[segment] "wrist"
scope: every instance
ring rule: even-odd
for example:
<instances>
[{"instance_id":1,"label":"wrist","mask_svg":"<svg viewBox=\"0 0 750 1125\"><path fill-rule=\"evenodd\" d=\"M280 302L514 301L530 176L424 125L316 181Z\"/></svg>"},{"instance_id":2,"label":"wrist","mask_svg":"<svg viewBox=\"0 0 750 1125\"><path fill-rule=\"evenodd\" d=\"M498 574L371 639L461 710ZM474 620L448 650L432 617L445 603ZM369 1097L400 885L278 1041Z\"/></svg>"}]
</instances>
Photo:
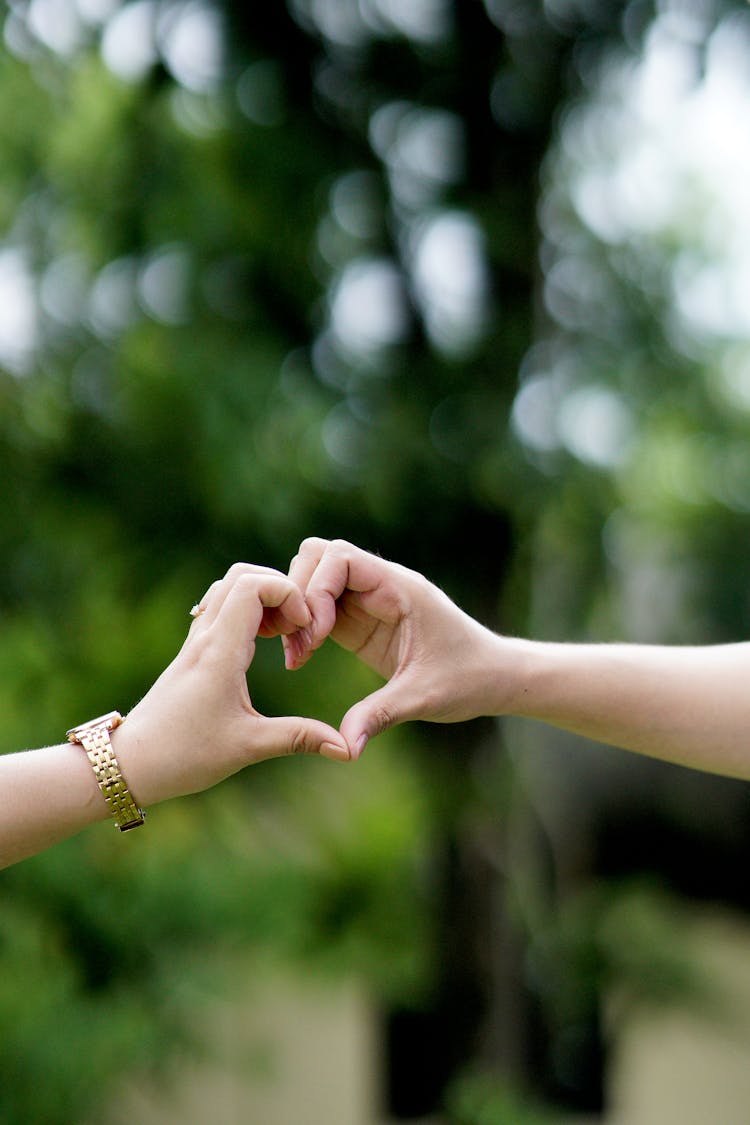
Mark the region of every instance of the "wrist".
<instances>
[{"instance_id":1,"label":"wrist","mask_svg":"<svg viewBox=\"0 0 750 1125\"><path fill-rule=\"evenodd\" d=\"M164 792L162 781L155 770L150 766L152 755L149 754L148 740L139 729L137 716L126 716L123 722L110 736L123 774L136 803L141 807L148 808L167 798L170 794Z\"/></svg>"},{"instance_id":2,"label":"wrist","mask_svg":"<svg viewBox=\"0 0 750 1125\"><path fill-rule=\"evenodd\" d=\"M603 669L591 662L590 652L602 652L605 646L593 649L589 646L550 642L516 639L507 641L502 659L508 686L508 714L564 726L576 721L582 685L590 704L595 699L597 692L595 685L601 685Z\"/></svg>"},{"instance_id":3,"label":"wrist","mask_svg":"<svg viewBox=\"0 0 750 1125\"><path fill-rule=\"evenodd\" d=\"M487 663L488 673L488 708L485 714L533 717L538 701L538 684L541 660L540 646L528 640L497 634L491 634Z\"/></svg>"},{"instance_id":4,"label":"wrist","mask_svg":"<svg viewBox=\"0 0 750 1125\"><path fill-rule=\"evenodd\" d=\"M107 714L80 724L67 731L67 738L70 743L80 746L85 753L107 810L121 831L126 831L142 825L146 814L136 803L129 789L114 748L111 735L123 722L119 712L114 711Z\"/></svg>"}]
</instances>

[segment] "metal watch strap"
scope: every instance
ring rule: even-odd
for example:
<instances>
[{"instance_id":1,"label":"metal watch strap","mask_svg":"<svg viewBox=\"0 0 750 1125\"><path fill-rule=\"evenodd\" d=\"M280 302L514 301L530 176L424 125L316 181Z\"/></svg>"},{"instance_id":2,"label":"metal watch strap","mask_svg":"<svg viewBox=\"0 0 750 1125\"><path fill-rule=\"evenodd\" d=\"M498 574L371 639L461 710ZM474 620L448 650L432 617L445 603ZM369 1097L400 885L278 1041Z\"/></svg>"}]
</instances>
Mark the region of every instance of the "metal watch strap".
<instances>
[{"instance_id":1,"label":"metal watch strap","mask_svg":"<svg viewBox=\"0 0 750 1125\"><path fill-rule=\"evenodd\" d=\"M137 806L122 775L110 738L110 731L122 723L122 717L117 711L76 727L67 732L68 740L82 745L92 766L96 779L105 801L118 829L126 831L144 824L145 812Z\"/></svg>"}]
</instances>

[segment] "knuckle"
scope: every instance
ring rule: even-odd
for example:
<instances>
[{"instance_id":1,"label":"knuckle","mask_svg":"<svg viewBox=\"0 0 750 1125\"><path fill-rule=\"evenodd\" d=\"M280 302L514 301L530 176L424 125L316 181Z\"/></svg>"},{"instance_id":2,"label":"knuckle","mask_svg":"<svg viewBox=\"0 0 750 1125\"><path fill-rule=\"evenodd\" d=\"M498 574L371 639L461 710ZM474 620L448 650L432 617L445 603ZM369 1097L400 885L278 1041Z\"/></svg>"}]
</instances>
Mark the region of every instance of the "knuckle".
<instances>
[{"instance_id":1,"label":"knuckle","mask_svg":"<svg viewBox=\"0 0 750 1125\"><path fill-rule=\"evenodd\" d=\"M322 553L329 545L329 541L320 537L312 536L304 539L300 545L298 555Z\"/></svg>"},{"instance_id":2,"label":"knuckle","mask_svg":"<svg viewBox=\"0 0 750 1125\"><path fill-rule=\"evenodd\" d=\"M228 569L224 579L224 585L229 588L233 586L243 578L248 575L253 573L253 568L249 562L233 562L232 566Z\"/></svg>"},{"instance_id":3,"label":"knuckle","mask_svg":"<svg viewBox=\"0 0 750 1125\"><path fill-rule=\"evenodd\" d=\"M231 565L228 570L225 577L231 580L235 580L248 571L249 567L247 563L238 561Z\"/></svg>"},{"instance_id":4,"label":"knuckle","mask_svg":"<svg viewBox=\"0 0 750 1125\"><path fill-rule=\"evenodd\" d=\"M431 589L433 584L421 573L414 571L409 571L408 574L415 588L422 592L426 592Z\"/></svg>"},{"instance_id":5,"label":"knuckle","mask_svg":"<svg viewBox=\"0 0 750 1125\"><path fill-rule=\"evenodd\" d=\"M396 716L389 708L383 705L379 705L375 710L372 717L375 730L375 734L381 734L394 725L396 721Z\"/></svg>"},{"instance_id":6,"label":"knuckle","mask_svg":"<svg viewBox=\"0 0 750 1125\"><path fill-rule=\"evenodd\" d=\"M221 647L217 642L213 630L207 630L201 636L196 636L190 647L186 657L188 665L194 668L200 668L203 676L212 677L223 664L224 658Z\"/></svg>"},{"instance_id":7,"label":"knuckle","mask_svg":"<svg viewBox=\"0 0 750 1125\"><path fill-rule=\"evenodd\" d=\"M316 748L310 735L311 734L300 725L292 730L289 741L288 751L290 755L305 754L314 753Z\"/></svg>"},{"instance_id":8,"label":"knuckle","mask_svg":"<svg viewBox=\"0 0 750 1125\"><path fill-rule=\"evenodd\" d=\"M250 572L239 574L236 581L236 586L240 593L247 594L252 594L257 593L259 585L259 576Z\"/></svg>"},{"instance_id":9,"label":"knuckle","mask_svg":"<svg viewBox=\"0 0 750 1125\"><path fill-rule=\"evenodd\" d=\"M353 549L352 544L342 538L337 538L331 541L329 548L333 553L344 555L350 555Z\"/></svg>"}]
</instances>

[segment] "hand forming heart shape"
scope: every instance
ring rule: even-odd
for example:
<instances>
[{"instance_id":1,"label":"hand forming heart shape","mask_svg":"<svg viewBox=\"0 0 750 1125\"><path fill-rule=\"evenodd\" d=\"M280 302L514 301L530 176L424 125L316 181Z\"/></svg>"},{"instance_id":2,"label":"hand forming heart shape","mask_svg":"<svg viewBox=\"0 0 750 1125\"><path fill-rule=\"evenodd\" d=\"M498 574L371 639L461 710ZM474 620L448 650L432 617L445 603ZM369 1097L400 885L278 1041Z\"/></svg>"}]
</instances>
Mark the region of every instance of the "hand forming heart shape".
<instances>
[{"instance_id":1,"label":"hand forming heart shape","mask_svg":"<svg viewBox=\"0 0 750 1125\"><path fill-rule=\"evenodd\" d=\"M343 542L311 538L303 542L286 575L265 567L239 563L209 589L193 611L194 618L183 648L118 731L118 752L124 758L131 787L142 804L204 789L250 763L291 753L316 753L339 761L358 759L368 739L404 720L459 721L488 711L494 637L421 575ZM384 685L350 707L337 730L318 720L299 716L265 717L252 706L246 675L254 655L257 637L282 636L287 670L299 669L328 636L384 677ZM179 752L165 755L162 740L154 739L155 723Z\"/></svg>"}]
</instances>

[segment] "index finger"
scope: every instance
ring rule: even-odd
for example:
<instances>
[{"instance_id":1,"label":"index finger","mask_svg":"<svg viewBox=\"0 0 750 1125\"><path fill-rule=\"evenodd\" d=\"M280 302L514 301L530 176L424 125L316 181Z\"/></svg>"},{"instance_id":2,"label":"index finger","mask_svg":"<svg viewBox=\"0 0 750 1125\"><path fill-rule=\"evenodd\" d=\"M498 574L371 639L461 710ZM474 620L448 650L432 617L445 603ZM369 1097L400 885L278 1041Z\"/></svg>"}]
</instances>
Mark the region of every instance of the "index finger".
<instances>
[{"instance_id":1,"label":"index finger","mask_svg":"<svg viewBox=\"0 0 750 1125\"><path fill-rule=\"evenodd\" d=\"M270 576L278 576L282 573L270 567L242 562L237 562L230 567L222 579L215 580L200 600L190 612L192 617L191 632L203 631L215 621L228 595L238 580L247 575ZM296 617L290 620L289 615L284 615L294 625L298 626L306 619L301 615L301 608L298 600L295 606Z\"/></svg>"},{"instance_id":2,"label":"index finger","mask_svg":"<svg viewBox=\"0 0 750 1125\"><path fill-rule=\"evenodd\" d=\"M304 595L310 580L326 551L331 544L329 540L317 537L310 537L302 541L297 553L291 561L288 573L290 579L295 582Z\"/></svg>"},{"instance_id":3,"label":"index finger","mask_svg":"<svg viewBox=\"0 0 750 1125\"><path fill-rule=\"evenodd\" d=\"M297 553L291 561L289 568L289 577L305 595L310 581L327 549L330 545L330 541L319 537L309 537L302 541ZM309 627L298 630L295 634L282 637L286 668L290 669L299 668L308 660L312 653L323 641L327 634L318 629L314 631Z\"/></svg>"},{"instance_id":4,"label":"index finger","mask_svg":"<svg viewBox=\"0 0 750 1125\"><path fill-rule=\"evenodd\" d=\"M207 631L228 657L233 658L237 652L242 652L246 668L251 663L255 649L255 643L263 622L264 610L273 609L283 612L284 616L301 628L309 619L309 612L299 589L288 577L279 573L269 571L264 573L242 573L232 584Z\"/></svg>"},{"instance_id":5,"label":"index finger","mask_svg":"<svg viewBox=\"0 0 750 1125\"><path fill-rule=\"evenodd\" d=\"M396 595L393 590L390 597L386 595L387 578L394 565L344 540L323 541L315 539L306 541L301 545L292 573L303 589L312 620L309 626L296 635L290 647L297 653L297 666L305 661L335 629L337 622L337 603L344 594L353 594L364 608L375 611L374 599L379 603L377 610L384 611L384 619L395 604Z\"/></svg>"}]
</instances>

